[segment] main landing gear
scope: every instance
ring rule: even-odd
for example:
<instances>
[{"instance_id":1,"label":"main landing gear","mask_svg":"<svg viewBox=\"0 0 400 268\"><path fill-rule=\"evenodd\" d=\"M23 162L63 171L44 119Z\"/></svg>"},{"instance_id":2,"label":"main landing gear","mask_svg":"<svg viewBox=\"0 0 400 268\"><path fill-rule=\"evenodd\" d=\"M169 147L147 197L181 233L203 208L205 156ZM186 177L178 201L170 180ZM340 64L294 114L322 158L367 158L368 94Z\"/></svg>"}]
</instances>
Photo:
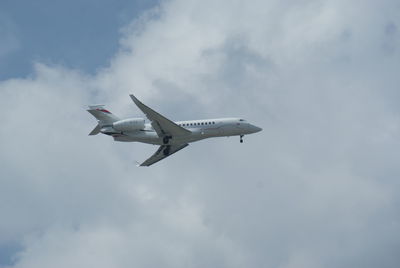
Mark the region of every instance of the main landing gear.
<instances>
[{"instance_id":1,"label":"main landing gear","mask_svg":"<svg viewBox=\"0 0 400 268\"><path fill-rule=\"evenodd\" d=\"M169 136L164 136L163 138L163 142L164 144L168 144L170 139L173 137Z\"/></svg>"},{"instance_id":2,"label":"main landing gear","mask_svg":"<svg viewBox=\"0 0 400 268\"><path fill-rule=\"evenodd\" d=\"M170 145L166 146L166 147L163 151L164 156L168 156L170 152Z\"/></svg>"},{"instance_id":3,"label":"main landing gear","mask_svg":"<svg viewBox=\"0 0 400 268\"><path fill-rule=\"evenodd\" d=\"M240 135L240 143L243 143L243 136L245 135Z\"/></svg>"}]
</instances>

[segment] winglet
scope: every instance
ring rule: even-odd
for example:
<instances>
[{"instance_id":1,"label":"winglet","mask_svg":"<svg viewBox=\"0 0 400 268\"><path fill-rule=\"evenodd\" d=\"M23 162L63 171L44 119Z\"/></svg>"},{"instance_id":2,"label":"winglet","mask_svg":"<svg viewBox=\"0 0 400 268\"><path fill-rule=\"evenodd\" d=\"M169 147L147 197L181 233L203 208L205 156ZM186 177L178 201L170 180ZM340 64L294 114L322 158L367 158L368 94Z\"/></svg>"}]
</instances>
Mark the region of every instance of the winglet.
<instances>
[{"instance_id":1,"label":"winglet","mask_svg":"<svg viewBox=\"0 0 400 268\"><path fill-rule=\"evenodd\" d=\"M146 111L146 108L150 110L153 110L151 109L147 106L144 104L132 94L128 95L130 96L132 100L138 107L139 108L147 115L145 109Z\"/></svg>"},{"instance_id":2,"label":"winglet","mask_svg":"<svg viewBox=\"0 0 400 268\"><path fill-rule=\"evenodd\" d=\"M132 94L129 95L135 104L140 103L140 101Z\"/></svg>"}]
</instances>

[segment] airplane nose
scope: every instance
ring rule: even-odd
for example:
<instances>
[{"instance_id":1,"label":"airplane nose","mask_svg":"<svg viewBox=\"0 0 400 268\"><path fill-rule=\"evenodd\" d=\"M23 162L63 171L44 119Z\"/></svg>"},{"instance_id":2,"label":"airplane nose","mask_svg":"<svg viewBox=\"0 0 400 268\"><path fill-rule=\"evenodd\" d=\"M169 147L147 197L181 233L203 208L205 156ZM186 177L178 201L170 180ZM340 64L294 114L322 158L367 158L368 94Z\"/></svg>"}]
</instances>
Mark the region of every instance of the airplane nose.
<instances>
[{"instance_id":1,"label":"airplane nose","mask_svg":"<svg viewBox=\"0 0 400 268\"><path fill-rule=\"evenodd\" d=\"M262 128L252 125L251 126L251 132L254 133L260 132L262 129Z\"/></svg>"}]
</instances>

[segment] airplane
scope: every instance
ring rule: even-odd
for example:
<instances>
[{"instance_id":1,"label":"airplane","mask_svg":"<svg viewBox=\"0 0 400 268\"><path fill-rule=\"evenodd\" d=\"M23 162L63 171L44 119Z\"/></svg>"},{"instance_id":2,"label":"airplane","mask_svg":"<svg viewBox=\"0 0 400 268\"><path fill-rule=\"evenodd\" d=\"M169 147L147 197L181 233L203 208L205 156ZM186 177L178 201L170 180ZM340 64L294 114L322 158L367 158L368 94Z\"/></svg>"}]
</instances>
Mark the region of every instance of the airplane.
<instances>
[{"instance_id":1,"label":"airplane","mask_svg":"<svg viewBox=\"0 0 400 268\"><path fill-rule=\"evenodd\" d=\"M243 143L243 136L261 131L261 128L251 124L245 120L240 118L229 118L209 119L182 121L172 121L150 108L144 104L131 94L130 97L137 106L147 117L150 123L146 123L145 118L130 118L122 120L104 108L104 105L92 105L86 110L97 119L98 124L88 135L96 135L100 133L114 137L114 141L127 142L140 142L159 146L158 150L149 158L139 165L142 166L150 166L159 161L175 153L189 145L189 143L213 137L234 136L240 136L240 143Z\"/></svg>"}]
</instances>

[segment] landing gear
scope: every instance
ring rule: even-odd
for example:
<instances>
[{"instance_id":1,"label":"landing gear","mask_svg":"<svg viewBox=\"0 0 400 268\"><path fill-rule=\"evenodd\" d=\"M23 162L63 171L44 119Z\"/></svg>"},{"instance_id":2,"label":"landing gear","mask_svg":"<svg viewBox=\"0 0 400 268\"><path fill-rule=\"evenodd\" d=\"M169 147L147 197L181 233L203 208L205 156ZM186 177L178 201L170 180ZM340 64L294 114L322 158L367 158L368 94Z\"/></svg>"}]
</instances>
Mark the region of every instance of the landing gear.
<instances>
[{"instance_id":1,"label":"landing gear","mask_svg":"<svg viewBox=\"0 0 400 268\"><path fill-rule=\"evenodd\" d=\"M243 143L243 136L245 135L240 135L240 143Z\"/></svg>"},{"instance_id":2,"label":"landing gear","mask_svg":"<svg viewBox=\"0 0 400 268\"><path fill-rule=\"evenodd\" d=\"M164 156L168 156L170 151L170 146L169 145L167 146L166 147L163 151Z\"/></svg>"},{"instance_id":3,"label":"landing gear","mask_svg":"<svg viewBox=\"0 0 400 268\"><path fill-rule=\"evenodd\" d=\"M163 138L163 142L164 144L168 144L171 137L172 138L171 136L170 136L164 136Z\"/></svg>"}]
</instances>

